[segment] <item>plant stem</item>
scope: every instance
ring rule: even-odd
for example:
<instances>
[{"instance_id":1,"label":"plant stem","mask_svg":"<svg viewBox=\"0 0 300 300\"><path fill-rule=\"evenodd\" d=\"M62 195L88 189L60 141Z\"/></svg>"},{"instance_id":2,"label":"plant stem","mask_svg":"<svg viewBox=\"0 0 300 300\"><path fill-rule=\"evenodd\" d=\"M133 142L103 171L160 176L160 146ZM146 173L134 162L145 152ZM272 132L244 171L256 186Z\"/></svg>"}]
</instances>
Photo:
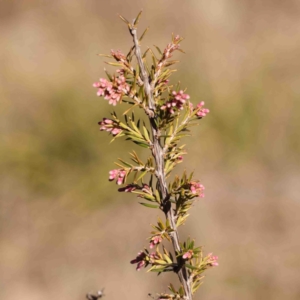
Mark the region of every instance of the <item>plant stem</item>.
<instances>
[{"instance_id":1,"label":"plant stem","mask_svg":"<svg viewBox=\"0 0 300 300\"><path fill-rule=\"evenodd\" d=\"M139 66L141 74L141 78L144 83L145 94L147 96L149 108L153 113L148 114L152 132L152 154L156 163L156 168L155 172L158 182L158 189L162 198L162 205L166 218L169 222L170 226L173 230L170 234L174 251L176 255L182 251L179 244L179 236L175 219L175 214L170 201L169 200L170 196L168 190L164 169L164 153L162 145L160 143L160 132L155 121L155 103L153 93L153 87L151 87L149 76L144 65L137 35L137 29L131 24L129 24L129 30L133 38L135 49L135 53ZM188 272L180 255L177 259L178 270L175 270L183 287L185 296L184 297L185 300L192 300L191 284Z\"/></svg>"}]
</instances>

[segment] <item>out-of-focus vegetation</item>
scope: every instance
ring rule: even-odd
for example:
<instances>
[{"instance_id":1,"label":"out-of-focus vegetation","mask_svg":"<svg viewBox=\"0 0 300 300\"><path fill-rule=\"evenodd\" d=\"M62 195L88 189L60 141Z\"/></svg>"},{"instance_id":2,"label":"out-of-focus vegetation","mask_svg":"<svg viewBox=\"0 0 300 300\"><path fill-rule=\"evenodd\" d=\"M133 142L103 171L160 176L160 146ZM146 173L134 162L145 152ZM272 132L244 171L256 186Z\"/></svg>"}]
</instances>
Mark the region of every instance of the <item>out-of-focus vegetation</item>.
<instances>
[{"instance_id":1,"label":"out-of-focus vegetation","mask_svg":"<svg viewBox=\"0 0 300 300\"><path fill-rule=\"evenodd\" d=\"M200 200L183 235L192 232L198 243L206 246L220 256L220 266L209 274L198 296L207 299L299 299L300 293L298 282L300 274L299 240L300 220L299 216L300 96L300 3L296 1L260 1L256 0L192 1L169 0L159 1L75 1L67 0L50 2L13 0L0 3L0 65L1 132L0 155L0 265L1 299L83 299L85 293L106 286L107 298L138 299L161 290L163 283L145 274L137 275L129 262L145 244L151 216L129 195L118 194L115 185L107 180L109 171L117 157L124 157L133 146L120 141L109 144L110 137L98 131L97 122L109 114L112 108L101 98L97 98L91 84L103 75L103 61L96 54L109 52L111 48L126 52L132 42L125 25L117 17L117 12L132 19L142 6L145 11L139 28L150 26L150 31L143 44L145 48L153 44L163 47L168 43L172 32L177 33L186 38L182 45L187 54L175 57L181 60L173 82L180 80L196 103L203 99L211 112L193 132L192 139L186 141L189 154L182 165L189 170L193 169L206 187L206 198Z\"/></svg>"}]
</instances>

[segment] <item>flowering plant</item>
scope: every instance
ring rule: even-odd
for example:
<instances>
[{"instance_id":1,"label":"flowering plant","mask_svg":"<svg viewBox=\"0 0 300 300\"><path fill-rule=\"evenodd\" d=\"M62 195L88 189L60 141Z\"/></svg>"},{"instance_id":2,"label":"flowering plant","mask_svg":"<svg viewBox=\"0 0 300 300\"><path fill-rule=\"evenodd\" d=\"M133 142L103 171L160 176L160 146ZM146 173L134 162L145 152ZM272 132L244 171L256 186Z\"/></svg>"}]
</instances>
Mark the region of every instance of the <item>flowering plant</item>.
<instances>
[{"instance_id":1,"label":"flowering plant","mask_svg":"<svg viewBox=\"0 0 300 300\"><path fill-rule=\"evenodd\" d=\"M133 40L133 45L127 55L119 51L111 51L111 55L104 55L116 61L107 63L119 68L113 76L106 71L107 79L102 78L93 85L97 90L97 95L103 97L112 105L126 104L130 106L124 113L122 122L114 111L111 118L105 118L99 123L101 131L106 131L113 136L113 140L123 136L137 145L148 149L150 153L149 158L145 161L141 160L135 151L130 154L131 163L120 159L116 164L119 168L109 171L109 181L116 181L117 185L124 185L118 191L136 194L143 201L139 203L146 207L161 210L165 216L165 220L158 219L149 238L149 248L155 250L151 252L146 248L138 253L137 257L130 262L137 265L137 271L147 266L151 272L174 272L179 276L180 286L176 289L172 283L169 287L170 294L158 294L158 299L181 299L192 300L192 296L199 287L205 270L218 264L218 258L210 253L205 257L202 252L202 248L195 246L194 241L189 238L185 242L180 242L178 228L185 223L190 209L197 197L204 198L204 186L198 181L193 179L193 173L189 174L185 172L181 175L167 181L176 165L182 162L185 152L184 145L179 145L181 139L189 134L189 128L208 114L209 110L205 108L203 101L194 107L186 90L181 89L179 84L175 87L169 83L169 78L175 70L169 68L178 61L170 59L175 51L181 51L180 47L181 37L173 35L171 41L162 52L156 45L156 54L149 48L143 54L139 45L147 30L138 38L137 33L137 26L141 13L131 22L120 16L127 25ZM135 120L134 109L139 109L144 112L148 121ZM168 251L164 244L170 242L174 251ZM149 55L152 60L152 65L148 64L146 60ZM137 63L132 62L135 56Z\"/></svg>"}]
</instances>

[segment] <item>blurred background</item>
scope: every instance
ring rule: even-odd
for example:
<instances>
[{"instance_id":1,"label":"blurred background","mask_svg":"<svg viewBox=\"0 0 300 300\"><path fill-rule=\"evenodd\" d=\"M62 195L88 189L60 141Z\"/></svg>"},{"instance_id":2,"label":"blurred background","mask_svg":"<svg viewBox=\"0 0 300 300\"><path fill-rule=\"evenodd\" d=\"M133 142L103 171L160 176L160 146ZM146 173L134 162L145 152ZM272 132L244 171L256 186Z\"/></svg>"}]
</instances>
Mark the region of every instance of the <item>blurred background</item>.
<instances>
[{"instance_id":1,"label":"blurred background","mask_svg":"<svg viewBox=\"0 0 300 300\"><path fill-rule=\"evenodd\" d=\"M193 236L199 245L203 245L205 253L212 252L219 257L220 266L206 272L204 283L194 299L218 300L229 299L251 300L258 299L300 299L300 237L300 171L299 167L300 141L300 2L296 0L281 1L277 0L197 0L107 1L95 0L23 1L0 1L0 97L1 101L0 118L1 137L0 152L0 298L7 300L23 299L38 300L83 300L86 293L105 287L106 299L149 299L147 293L166 292L166 286L174 277L163 274L159 277L142 271L138 274L129 262L146 245L150 223L154 223L159 211L142 208L132 195L118 193L116 184L108 182L108 171L114 168L113 162L119 157L125 158L132 145L121 140L109 145L110 137L105 133L99 132L98 122L113 109L102 98L98 98L92 84L104 75L104 62L96 53L109 53L110 49L118 49L126 53L131 45L131 38L124 23L117 17L118 13L132 20L140 9L144 9L139 31L150 25L150 30L143 42L144 49L155 44L162 48L170 41L172 31L186 39L181 44L186 54L177 53L173 58L182 60L172 82L181 81L183 87L187 86L193 102L204 101L211 112L193 132L192 138L185 141L189 153L176 172L193 171L206 187L206 197L200 200L191 212L191 217L181 231L181 237Z\"/></svg>"}]
</instances>

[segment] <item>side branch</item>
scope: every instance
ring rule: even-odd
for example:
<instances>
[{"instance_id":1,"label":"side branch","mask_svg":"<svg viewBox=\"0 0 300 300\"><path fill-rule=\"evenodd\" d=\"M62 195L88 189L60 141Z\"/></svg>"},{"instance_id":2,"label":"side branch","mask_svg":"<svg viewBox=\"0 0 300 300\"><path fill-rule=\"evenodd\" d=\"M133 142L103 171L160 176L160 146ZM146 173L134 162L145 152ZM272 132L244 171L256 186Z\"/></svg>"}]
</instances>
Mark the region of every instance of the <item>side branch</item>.
<instances>
[{"instance_id":1,"label":"side branch","mask_svg":"<svg viewBox=\"0 0 300 300\"><path fill-rule=\"evenodd\" d=\"M141 73L141 77L144 83L144 87L148 102L149 107L152 112L149 116L152 133L152 154L156 162L156 175L158 182L158 188L163 200L162 203L163 210L168 220L173 231L170 234L174 250L177 256L181 251L179 243L179 236L176 224L174 211L169 200L169 194L164 169L164 150L160 143L160 133L155 120L155 111L156 107L153 94L154 87L151 87L150 80L144 65L137 35L137 28L133 24L129 24L129 30L131 35L132 35L135 48L135 55L137 59ZM181 256L177 257L178 269L176 271L184 289L185 300L192 300L191 284L188 272L184 264L184 262Z\"/></svg>"}]
</instances>

